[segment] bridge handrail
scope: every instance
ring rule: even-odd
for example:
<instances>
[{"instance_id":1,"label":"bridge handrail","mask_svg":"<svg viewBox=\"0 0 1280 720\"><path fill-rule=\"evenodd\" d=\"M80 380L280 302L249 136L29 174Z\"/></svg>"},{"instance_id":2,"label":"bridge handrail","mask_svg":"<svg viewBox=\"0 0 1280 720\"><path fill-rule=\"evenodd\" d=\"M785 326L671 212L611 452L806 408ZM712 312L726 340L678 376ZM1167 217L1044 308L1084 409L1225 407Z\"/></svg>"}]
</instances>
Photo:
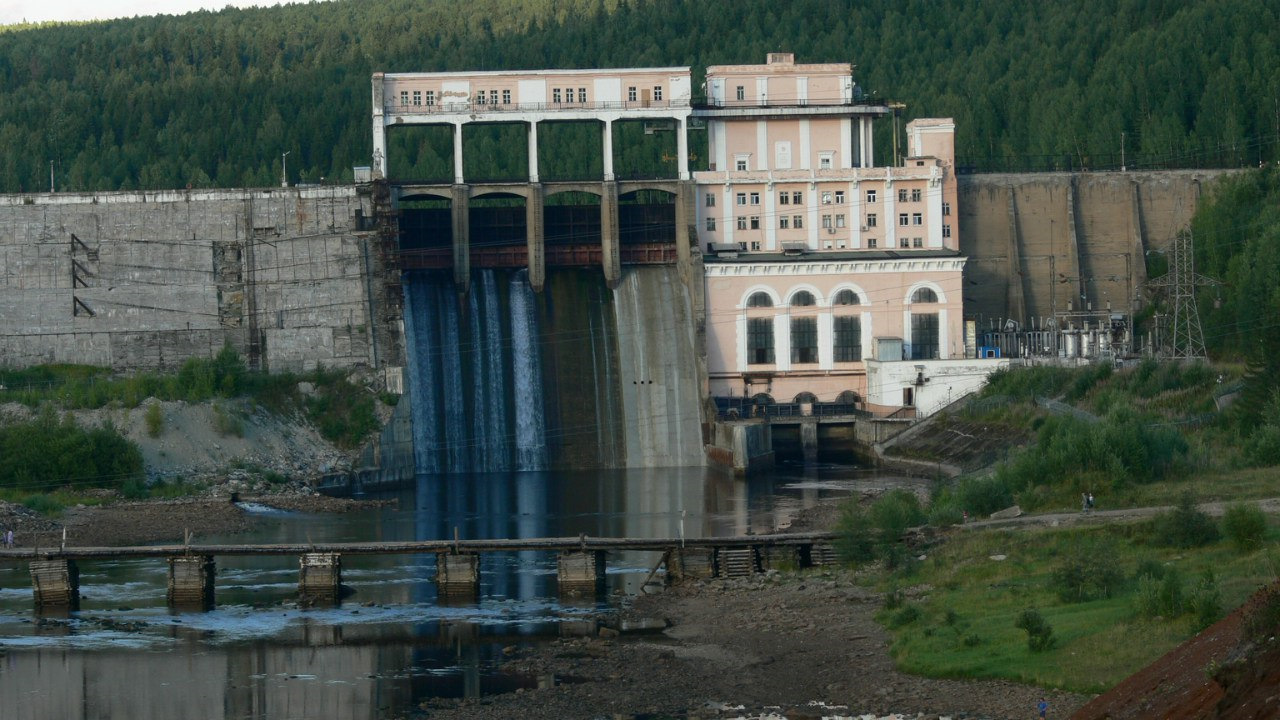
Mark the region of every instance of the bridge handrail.
<instances>
[{"instance_id":1,"label":"bridge handrail","mask_svg":"<svg viewBox=\"0 0 1280 720\"><path fill-rule=\"evenodd\" d=\"M307 553L334 553L352 555L413 554L449 552L468 553L530 550L562 551L577 550L587 551L658 550L685 547L695 548L800 545L832 541L835 536L831 531L777 534L691 538L616 538L587 536L515 539L436 540L388 542L384 541L319 543L290 543L243 545L209 544L102 547L65 547L0 549L0 560L63 559L75 560L189 556L236 556L295 555Z\"/></svg>"}]
</instances>

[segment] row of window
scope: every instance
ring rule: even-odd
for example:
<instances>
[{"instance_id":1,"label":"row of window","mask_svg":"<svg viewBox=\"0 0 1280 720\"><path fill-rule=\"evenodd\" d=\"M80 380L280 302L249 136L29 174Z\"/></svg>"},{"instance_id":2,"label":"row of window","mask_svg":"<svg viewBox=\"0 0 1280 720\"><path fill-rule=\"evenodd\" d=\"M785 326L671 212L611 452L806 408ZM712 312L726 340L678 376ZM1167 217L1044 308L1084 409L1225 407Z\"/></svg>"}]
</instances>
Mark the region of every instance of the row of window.
<instances>
[{"instance_id":1,"label":"row of window","mask_svg":"<svg viewBox=\"0 0 1280 720\"><path fill-rule=\"evenodd\" d=\"M832 306L845 306L860 305L860 300L857 294L851 289L842 289L836 293L832 300ZM921 287L914 291L910 300L911 304L934 304L938 302L938 297L935 291L927 287ZM749 296L746 303L747 308L764 308L775 307L772 298L768 292L758 291ZM788 306L793 307L808 307L817 305L815 296L807 290L800 290L792 294Z\"/></svg>"},{"instance_id":2,"label":"row of window","mask_svg":"<svg viewBox=\"0 0 1280 720\"><path fill-rule=\"evenodd\" d=\"M803 191L778 191L778 205L802 205L804 201ZM753 205L760 205L761 192L738 192L735 196L736 204L740 206ZM820 191L821 204L845 204L845 191L835 191ZM716 193L708 192L705 195L705 207L716 207ZM947 216L951 215L951 204L945 201L942 205L942 215ZM875 202L876 190L866 190L869 204ZM912 190L915 200L919 200L919 190ZM875 218L875 214L868 214L869 219ZM874 226L873 219L867 225ZM899 190L900 195L908 191ZM921 213L916 213L915 217L920 217ZM907 215L901 213L900 218Z\"/></svg>"},{"instance_id":3,"label":"row of window","mask_svg":"<svg viewBox=\"0 0 1280 720\"><path fill-rule=\"evenodd\" d=\"M777 229L804 229L804 215L788 215L778 214L777 219ZM845 214L821 214L821 225L822 229L841 229L847 227ZM760 215L736 216L736 226L738 230L757 230L761 228ZM899 215L899 225L906 227L923 225L922 214L914 213L909 219L906 213ZM713 216L705 218L705 229L711 233L717 230L717 219ZM876 214L867 214L865 229L878 228L878 219ZM948 238L952 236L950 224L943 224L942 229L942 238ZM875 247L874 240L871 240L871 247Z\"/></svg>"},{"instance_id":4,"label":"row of window","mask_svg":"<svg viewBox=\"0 0 1280 720\"><path fill-rule=\"evenodd\" d=\"M792 364L814 364L819 363L817 318L801 316L791 318L789 327L790 345L790 360ZM857 316L838 316L833 318L832 357L833 362L856 362L862 360L861 333L861 319ZM937 359L939 348L939 316L935 313L913 313L911 317L912 339L910 346L910 360ZM774 323L772 318L749 318L747 330L747 364L752 365L767 365L776 363L775 350Z\"/></svg>"},{"instance_id":5,"label":"row of window","mask_svg":"<svg viewBox=\"0 0 1280 720\"><path fill-rule=\"evenodd\" d=\"M434 90L420 91L401 90L399 103L403 106L435 106L437 97ZM552 88L552 102L557 104L566 103L588 103L588 92L586 87L573 88ZM498 104L510 105L512 101L511 89L476 90L474 101L477 105ZM640 91L636 86L630 86L628 90L628 102L638 102ZM653 101L663 100L663 86L653 86L651 96Z\"/></svg>"}]
</instances>

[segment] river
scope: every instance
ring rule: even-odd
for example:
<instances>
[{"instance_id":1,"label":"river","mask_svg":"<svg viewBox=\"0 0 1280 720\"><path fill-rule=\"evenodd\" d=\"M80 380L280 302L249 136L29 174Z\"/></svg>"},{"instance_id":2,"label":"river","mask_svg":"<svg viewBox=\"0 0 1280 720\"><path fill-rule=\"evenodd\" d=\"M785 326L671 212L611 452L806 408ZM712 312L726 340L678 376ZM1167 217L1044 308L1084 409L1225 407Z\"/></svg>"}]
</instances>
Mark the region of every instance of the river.
<instances>
[{"instance_id":1,"label":"river","mask_svg":"<svg viewBox=\"0 0 1280 720\"><path fill-rule=\"evenodd\" d=\"M553 638L573 627L573 621L607 610L610 601L562 602L556 598L554 554L524 551L482 557L480 597L472 603L443 605L436 600L433 556L344 557L343 582L354 592L337 607L304 609L296 606L297 558L217 558L216 608L207 612L172 612L165 606L166 563L152 559L80 563L81 611L62 617L35 616L26 565L0 567L0 718L15 720L126 718L132 720L337 718L359 720L406 715L429 697L468 697L572 679L516 676L498 671L504 648ZM415 487L395 494L396 505L337 515L311 515L250 508L257 520L251 533L202 539L212 543L442 539L559 536L698 537L766 532L820 499L899 483L898 479L843 466L809 466L741 480L698 468L682 469L419 476ZM608 597L637 592L657 554L636 552L609 556Z\"/></svg>"}]
</instances>

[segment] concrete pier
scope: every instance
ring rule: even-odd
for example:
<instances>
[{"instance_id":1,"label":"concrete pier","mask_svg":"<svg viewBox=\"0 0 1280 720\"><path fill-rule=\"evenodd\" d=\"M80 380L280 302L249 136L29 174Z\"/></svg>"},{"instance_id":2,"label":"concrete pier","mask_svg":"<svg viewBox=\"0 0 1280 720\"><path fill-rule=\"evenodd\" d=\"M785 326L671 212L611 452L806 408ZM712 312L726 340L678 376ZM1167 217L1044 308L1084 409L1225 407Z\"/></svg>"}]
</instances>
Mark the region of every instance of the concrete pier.
<instances>
[{"instance_id":1,"label":"concrete pier","mask_svg":"<svg viewBox=\"0 0 1280 720\"><path fill-rule=\"evenodd\" d=\"M74 560L63 559L31 560L30 569L36 610L51 609L58 609L74 611L79 609L79 577L78 568Z\"/></svg>"},{"instance_id":2,"label":"concrete pier","mask_svg":"<svg viewBox=\"0 0 1280 720\"><path fill-rule=\"evenodd\" d=\"M299 593L300 599L305 602L335 602L340 598L341 576L341 555L337 553L308 553L300 556Z\"/></svg>"},{"instance_id":3,"label":"concrete pier","mask_svg":"<svg viewBox=\"0 0 1280 720\"><path fill-rule=\"evenodd\" d=\"M528 278L534 292L541 292L545 284L545 238L544 197L541 183L531 183L528 189L529 193L526 199L526 231Z\"/></svg>"},{"instance_id":4,"label":"concrete pier","mask_svg":"<svg viewBox=\"0 0 1280 720\"><path fill-rule=\"evenodd\" d=\"M602 185L601 204L601 229L603 270L607 286L611 289L617 288L621 278L621 261L619 211L618 204L618 183L605 181Z\"/></svg>"},{"instance_id":5,"label":"concrete pier","mask_svg":"<svg viewBox=\"0 0 1280 720\"><path fill-rule=\"evenodd\" d=\"M479 591L479 555L475 553L461 553L443 552L436 554L437 564L436 580L438 595L442 598L460 599L475 598Z\"/></svg>"},{"instance_id":6,"label":"concrete pier","mask_svg":"<svg viewBox=\"0 0 1280 720\"><path fill-rule=\"evenodd\" d=\"M557 578L560 595L595 597L604 593L605 588L606 555L604 551L569 551L558 554Z\"/></svg>"},{"instance_id":7,"label":"concrete pier","mask_svg":"<svg viewBox=\"0 0 1280 720\"><path fill-rule=\"evenodd\" d=\"M451 193L451 211L453 266L454 282L459 292L464 294L468 292L470 279L469 214L469 203L470 191L468 186L463 184L454 184Z\"/></svg>"},{"instance_id":8,"label":"concrete pier","mask_svg":"<svg viewBox=\"0 0 1280 720\"><path fill-rule=\"evenodd\" d=\"M170 557L168 561L168 583L167 600L170 606L180 608L210 609L214 606L216 566L213 556L203 555Z\"/></svg>"}]
</instances>

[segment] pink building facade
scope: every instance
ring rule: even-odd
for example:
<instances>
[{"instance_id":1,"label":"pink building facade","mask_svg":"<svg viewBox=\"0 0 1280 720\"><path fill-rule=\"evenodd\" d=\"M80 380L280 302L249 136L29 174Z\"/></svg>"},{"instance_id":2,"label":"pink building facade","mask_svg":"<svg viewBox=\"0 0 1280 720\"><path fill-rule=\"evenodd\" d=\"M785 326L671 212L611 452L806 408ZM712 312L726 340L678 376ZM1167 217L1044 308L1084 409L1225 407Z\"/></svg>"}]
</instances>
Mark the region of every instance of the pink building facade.
<instances>
[{"instance_id":1,"label":"pink building facade","mask_svg":"<svg viewBox=\"0 0 1280 720\"><path fill-rule=\"evenodd\" d=\"M712 397L747 398L764 395L777 402L865 402L868 395L866 361L873 358L890 361L965 358L960 277L966 260L959 254L954 157L954 124L948 119L919 119L907 124L904 158L895 166L875 166L872 123L890 112L886 106L861 103L849 64L796 64L790 54L774 53L765 65L712 66L707 69L708 108L694 111L707 122L709 170L693 173L699 242L704 252L707 317L707 361Z\"/></svg>"}]
</instances>

